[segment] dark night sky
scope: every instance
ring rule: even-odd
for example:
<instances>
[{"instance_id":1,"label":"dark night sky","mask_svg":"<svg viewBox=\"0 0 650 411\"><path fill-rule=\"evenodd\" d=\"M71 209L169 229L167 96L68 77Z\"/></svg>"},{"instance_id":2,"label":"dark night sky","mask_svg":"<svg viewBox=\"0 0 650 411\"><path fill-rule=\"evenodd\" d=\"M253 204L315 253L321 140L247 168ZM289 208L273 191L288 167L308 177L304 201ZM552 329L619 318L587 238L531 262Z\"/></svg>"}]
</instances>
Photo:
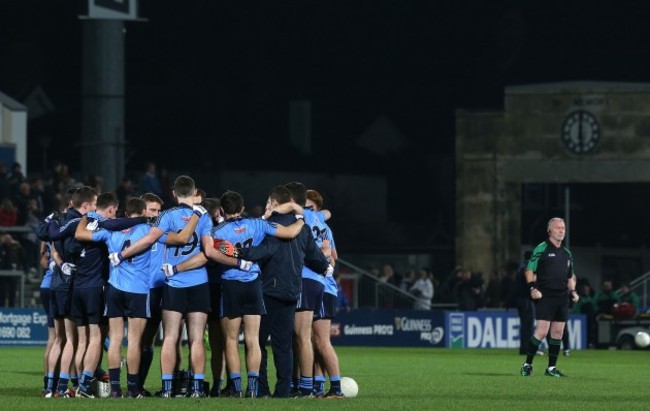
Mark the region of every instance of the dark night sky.
<instances>
[{"instance_id":1,"label":"dark night sky","mask_svg":"<svg viewBox=\"0 0 650 411\"><path fill-rule=\"evenodd\" d=\"M265 143L264 156L253 157L261 170L275 166L265 159L288 150L288 106L290 99L305 98L312 102L313 155L291 166L308 172L322 167L323 160L335 157L345 164L338 171L387 175L393 201L395 215L415 207L417 213L432 213L451 219L453 184L454 109L461 108L501 109L505 85L574 80L649 82L650 2L628 1L559 1L537 0L488 1L466 0L426 1L399 0L329 1L300 0L279 2L191 0L182 2L143 0L140 15L150 21L126 24L126 133L130 144L128 169L138 170L150 158L188 170L211 166L234 168L233 156L221 155L226 150ZM54 103L56 112L29 123L29 170L40 171L42 162L38 136L49 135L56 140L49 157L61 159L75 168L80 163L76 153L64 150L80 139L81 27L77 16L83 13L85 1L1 0L0 9L0 90L20 100L39 84ZM390 119L405 137L404 148L386 158L370 156L352 144L380 115ZM153 141L168 140L181 135L187 149L173 152L159 150ZM410 182L422 183L433 188L433 197L418 197L419 186ZM362 165L359 154L372 163Z\"/></svg>"}]
</instances>

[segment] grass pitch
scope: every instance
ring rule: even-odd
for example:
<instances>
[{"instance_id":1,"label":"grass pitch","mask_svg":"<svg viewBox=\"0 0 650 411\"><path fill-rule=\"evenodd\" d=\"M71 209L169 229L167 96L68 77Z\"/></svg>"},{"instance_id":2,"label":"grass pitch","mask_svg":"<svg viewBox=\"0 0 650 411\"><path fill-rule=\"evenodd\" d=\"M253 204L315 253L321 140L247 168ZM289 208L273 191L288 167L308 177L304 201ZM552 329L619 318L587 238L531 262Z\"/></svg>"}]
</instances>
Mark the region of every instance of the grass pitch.
<instances>
[{"instance_id":1,"label":"grass pitch","mask_svg":"<svg viewBox=\"0 0 650 411\"><path fill-rule=\"evenodd\" d=\"M566 378L551 378L543 375L549 357L536 357L533 377L520 377L519 371L523 358L513 350L495 349L449 349L337 347L343 376L353 377L359 384L359 397L351 399L330 400L320 399L221 399L217 398L195 399L167 399L151 398L134 400L130 399L43 399L39 397L42 381L42 348L0 348L0 402L4 409L55 409L68 411L72 409L131 410L155 409L160 410L193 409L284 410L321 409L362 410L599 410L646 410L650 408L650 392L648 385L650 374L650 353L646 351L620 351L598 350L574 351L570 357L559 357L558 368L570 376ZM158 346L147 385L152 391L159 388ZM208 371L206 380L213 381Z\"/></svg>"}]
</instances>

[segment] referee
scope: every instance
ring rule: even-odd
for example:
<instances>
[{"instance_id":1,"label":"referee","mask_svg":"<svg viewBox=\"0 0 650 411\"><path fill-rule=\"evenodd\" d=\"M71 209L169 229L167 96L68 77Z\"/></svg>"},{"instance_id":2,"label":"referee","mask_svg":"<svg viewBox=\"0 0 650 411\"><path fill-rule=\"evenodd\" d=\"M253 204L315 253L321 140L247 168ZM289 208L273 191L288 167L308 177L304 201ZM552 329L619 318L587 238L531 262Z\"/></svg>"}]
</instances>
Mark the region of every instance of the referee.
<instances>
[{"instance_id":1,"label":"referee","mask_svg":"<svg viewBox=\"0 0 650 411\"><path fill-rule=\"evenodd\" d=\"M567 230L563 219L555 217L549 220L547 227L548 239L537 246L534 250L525 271L525 275L531 298L535 301L537 325L528 345L526 361L521 368L521 376L531 376L533 369L532 364L541 341L546 337L550 329L548 367L544 375L552 377L566 377L556 367L563 332L568 316L567 292L574 303L580 298L575 290L576 279L573 264L573 257L569 249L562 245Z\"/></svg>"}]
</instances>

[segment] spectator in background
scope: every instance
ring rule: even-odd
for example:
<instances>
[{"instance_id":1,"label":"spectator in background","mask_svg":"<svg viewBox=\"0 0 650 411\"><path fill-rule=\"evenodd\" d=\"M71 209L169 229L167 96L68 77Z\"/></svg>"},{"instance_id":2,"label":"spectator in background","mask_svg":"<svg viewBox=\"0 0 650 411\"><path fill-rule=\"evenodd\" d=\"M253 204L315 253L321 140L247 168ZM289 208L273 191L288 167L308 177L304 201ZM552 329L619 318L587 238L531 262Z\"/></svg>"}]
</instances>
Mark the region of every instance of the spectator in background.
<instances>
[{"instance_id":1,"label":"spectator in background","mask_svg":"<svg viewBox=\"0 0 650 411\"><path fill-rule=\"evenodd\" d=\"M434 293L434 289L429 270L424 267L419 270L419 277L409 291L418 298L417 299L414 304L413 308L419 310L431 310L431 303Z\"/></svg>"},{"instance_id":2,"label":"spectator in background","mask_svg":"<svg viewBox=\"0 0 650 411\"><path fill-rule=\"evenodd\" d=\"M31 185L25 181L19 184L18 192L15 195L12 200L16 206L18 214L18 218L16 224L20 226L25 225L27 219L28 209L27 205L29 200L32 199L31 190Z\"/></svg>"},{"instance_id":3,"label":"spectator in background","mask_svg":"<svg viewBox=\"0 0 650 411\"><path fill-rule=\"evenodd\" d=\"M502 279L506 277L506 269L502 266L497 270L493 270L490 275L489 281L487 285L485 290L485 294L486 306L492 308L498 308L502 307L503 303L502 290Z\"/></svg>"},{"instance_id":4,"label":"spectator in background","mask_svg":"<svg viewBox=\"0 0 650 411\"><path fill-rule=\"evenodd\" d=\"M121 180L119 185L116 190L116 194L119 202L119 206L118 215L123 217L124 213L123 212L127 201L135 196L134 191L133 183L131 178L125 175Z\"/></svg>"},{"instance_id":5,"label":"spectator in background","mask_svg":"<svg viewBox=\"0 0 650 411\"><path fill-rule=\"evenodd\" d=\"M348 297L345 291L342 287L340 282L340 278L341 277L337 276L336 281L338 290L336 304L336 313L343 311L347 312L351 310L351 305Z\"/></svg>"},{"instance_id":6,"label":"spectator in background","mask_svg":"<svg viewBox=\"0 0 650 411\"><path fill-rule=\"evenodd\" d=\"M30 179L30 197L35 200L36 204L36 208L34 210L37 214L41 215L44 210L44 205L45 187L44 182L40 177Z\"/></svg>"},{"instance_id":7,"label":"spectator in background","mask_svg":"<svg viewBox=\"0 0 650 411\"><path fill-rule=\"evenodd\" d=\"M143 193L149 192L154 194L162 198L164 197L161 183L156 173L156 164L153 162L147 162L145 168L145 172L140 180L139 191Z\"/></svg>"},{"instance_id":8,"label":"spectator in background","mask_svg":"<svg viewBox=\"0 0 650 411\"><path fill-rule=\"evenodd\" d=\"M614 304L618 303L619 299L616 293L613 289L613 284L611 280L604 280L602 283L602 288L600 292L596 293L595 297L595 301L598 315L612 315L614 307Z\"/></svg>"},{"instance_id":9,"label":"spectator in background","mask_svg":"<svg viewBox=\"0 0 650 411\"><path fill-rule=\"evenodd\" d=\"M17 209L13 203L10 198L3 198L0 204L0 226L10 227L16 225L18 217Z\"/></svg>"},{"instance_id":10,"label":"spectator in background","mask_svg":"<svg viewBox=\"0 0 650 411\"><path fill-rule=\"evenodd\" d=\"M25 254L19 242L13 239L11 235L3 232L0 236L0 269L7 270L15 270L24 268ZM7 307L14 307L16 301L17 281L16 277L0 277L0 306Z\"/></svg>"},{"instance_id":11,"label":"spectator in background","mask_svg":"<svg viewBox=\"0 0 650 411\"><path fill-rule=\"evenodd\" d=\"M18 189L21 183L23 183L25 180L24 174L22 172L22 167L20 163L14 162L12 166L11 173L8 177L9 188L12 195L18 194Z\"/></svg>"},{"instance_id":12,"label":"spectator in background","mask_svg":"<svg viewBox=\"0 0 650 411\"><path fill-rule=\"evenodd\" d=\"M0 163L0 198L5 198L10 196L11 195L9 186L7 168L6 164L2 163Z\"/></svg>"},{"instance_id":13,"label":"spectator in background","mask_svg":"<svg viewBox=\"0 0 650 411\"><path fill-rule=\"evenodd\" d=\"M103 177L96 175L88 175L84 180L84 185L90 187L91 187L96 190L97 193L102 193L103 191L103 187L104 181Z\"/></svg>"},{"instance_id":14,"label":"spectator in background","mask_svg":"<svg viewBox=\"0 0 650 411\"><path fill-rule=\"evenodd\" d=\"M54 166L53 184L57 192L63 193L69 187L76 183L75 181L69 174L68 166L64 163L60 162L56 162Z\"/></svg>"},{"instance_id":15,"label":"spectator in background","mask_svg":"<svg viewBox=\"0 0 650 411\"><path fill-rule=\"evenodd\" d=\"M408 269L404 277L403 278L399 287L404 291L408 292L412 288L416 281L416 274L415 269L411 268L409 269Z\"/></svg>"},{"instance_id":16,"label":"spectator in background","mask_svg":"<svg viewBox=\"0 0 650 411\"><path fill-rule=\"evenodd\" d=\"M460 310L467 311L473 311L484 306L483 284L482 275L479 273L473 274L469 269L464 269L461 274L461 279L456 285L454 294Z\"/></svg>"},{"instance_id":17,"label":"spectator in background","mask_svg":"<svg viewBox=\"0 0 650 411\"><path fill-rule=\"evenodd\" d=\"M634 308L634 312L637 313L640 306L640 298L636 293L632 291L628 282L622 284L620 290L619 299L619 303L628 303Z\"/></svg>"},{"instance_id":18,"label":"spectator in background","mask_svg":"<svg viewBox=\"0 0 650 411\"><path fill-rule=\"evenodd\" d=\"M392 263L385 263L382 267L380 278L381 282L386 282L395 286L399 287L402 281L402 276L396 272Z\"/></svg>"},{"instance_id":19,"label":"spectator in background","mask_svg":"<svg viewBox=\"0 0 650 411\"><path fill-rule=\"evenodd\" d=\"M460 281L464 270L461 266L457 266L452 273L448 274L441 286L440 295L441 302L446 303L457 303L457 299L455 294L456 286Z\"/></svg>"},{"instance_id":20,"label":"spectator in background","mask_svg":"<svg viewBox=\"0 0 650 411\"><path fill-rule=\"evenodd\" d=\"M596 346L597 338L596 334L597 330L597 323L596 319L597 311L597 306L592 288L588 282L583 282L576 288L580 297L579 301L575 303L571 309L571 312L585 315L586 319L586 328L588 345L591 347Z\"/></svg>"}]
</instances>

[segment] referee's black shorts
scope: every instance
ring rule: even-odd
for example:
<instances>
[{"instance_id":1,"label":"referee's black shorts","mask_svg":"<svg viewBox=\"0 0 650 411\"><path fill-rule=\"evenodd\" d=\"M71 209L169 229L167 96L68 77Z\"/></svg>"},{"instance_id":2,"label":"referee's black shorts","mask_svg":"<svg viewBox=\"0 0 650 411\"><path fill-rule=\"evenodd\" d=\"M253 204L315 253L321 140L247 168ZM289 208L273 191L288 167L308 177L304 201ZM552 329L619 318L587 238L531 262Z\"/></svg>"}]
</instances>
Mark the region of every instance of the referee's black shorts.
<instances>
[{"instance_id":1,"label":"referee's black shorts","mask_svg":"<svg viewBox=\"0 0 650 411\"><path fill-rule=\"evenodd\" d=\"M536 319L557 322L566 322L568 319L569 298L566 290L540 290L542 294L542 298L538 300L535 300L535 305Z\"/></svg>"}]
</instances>

